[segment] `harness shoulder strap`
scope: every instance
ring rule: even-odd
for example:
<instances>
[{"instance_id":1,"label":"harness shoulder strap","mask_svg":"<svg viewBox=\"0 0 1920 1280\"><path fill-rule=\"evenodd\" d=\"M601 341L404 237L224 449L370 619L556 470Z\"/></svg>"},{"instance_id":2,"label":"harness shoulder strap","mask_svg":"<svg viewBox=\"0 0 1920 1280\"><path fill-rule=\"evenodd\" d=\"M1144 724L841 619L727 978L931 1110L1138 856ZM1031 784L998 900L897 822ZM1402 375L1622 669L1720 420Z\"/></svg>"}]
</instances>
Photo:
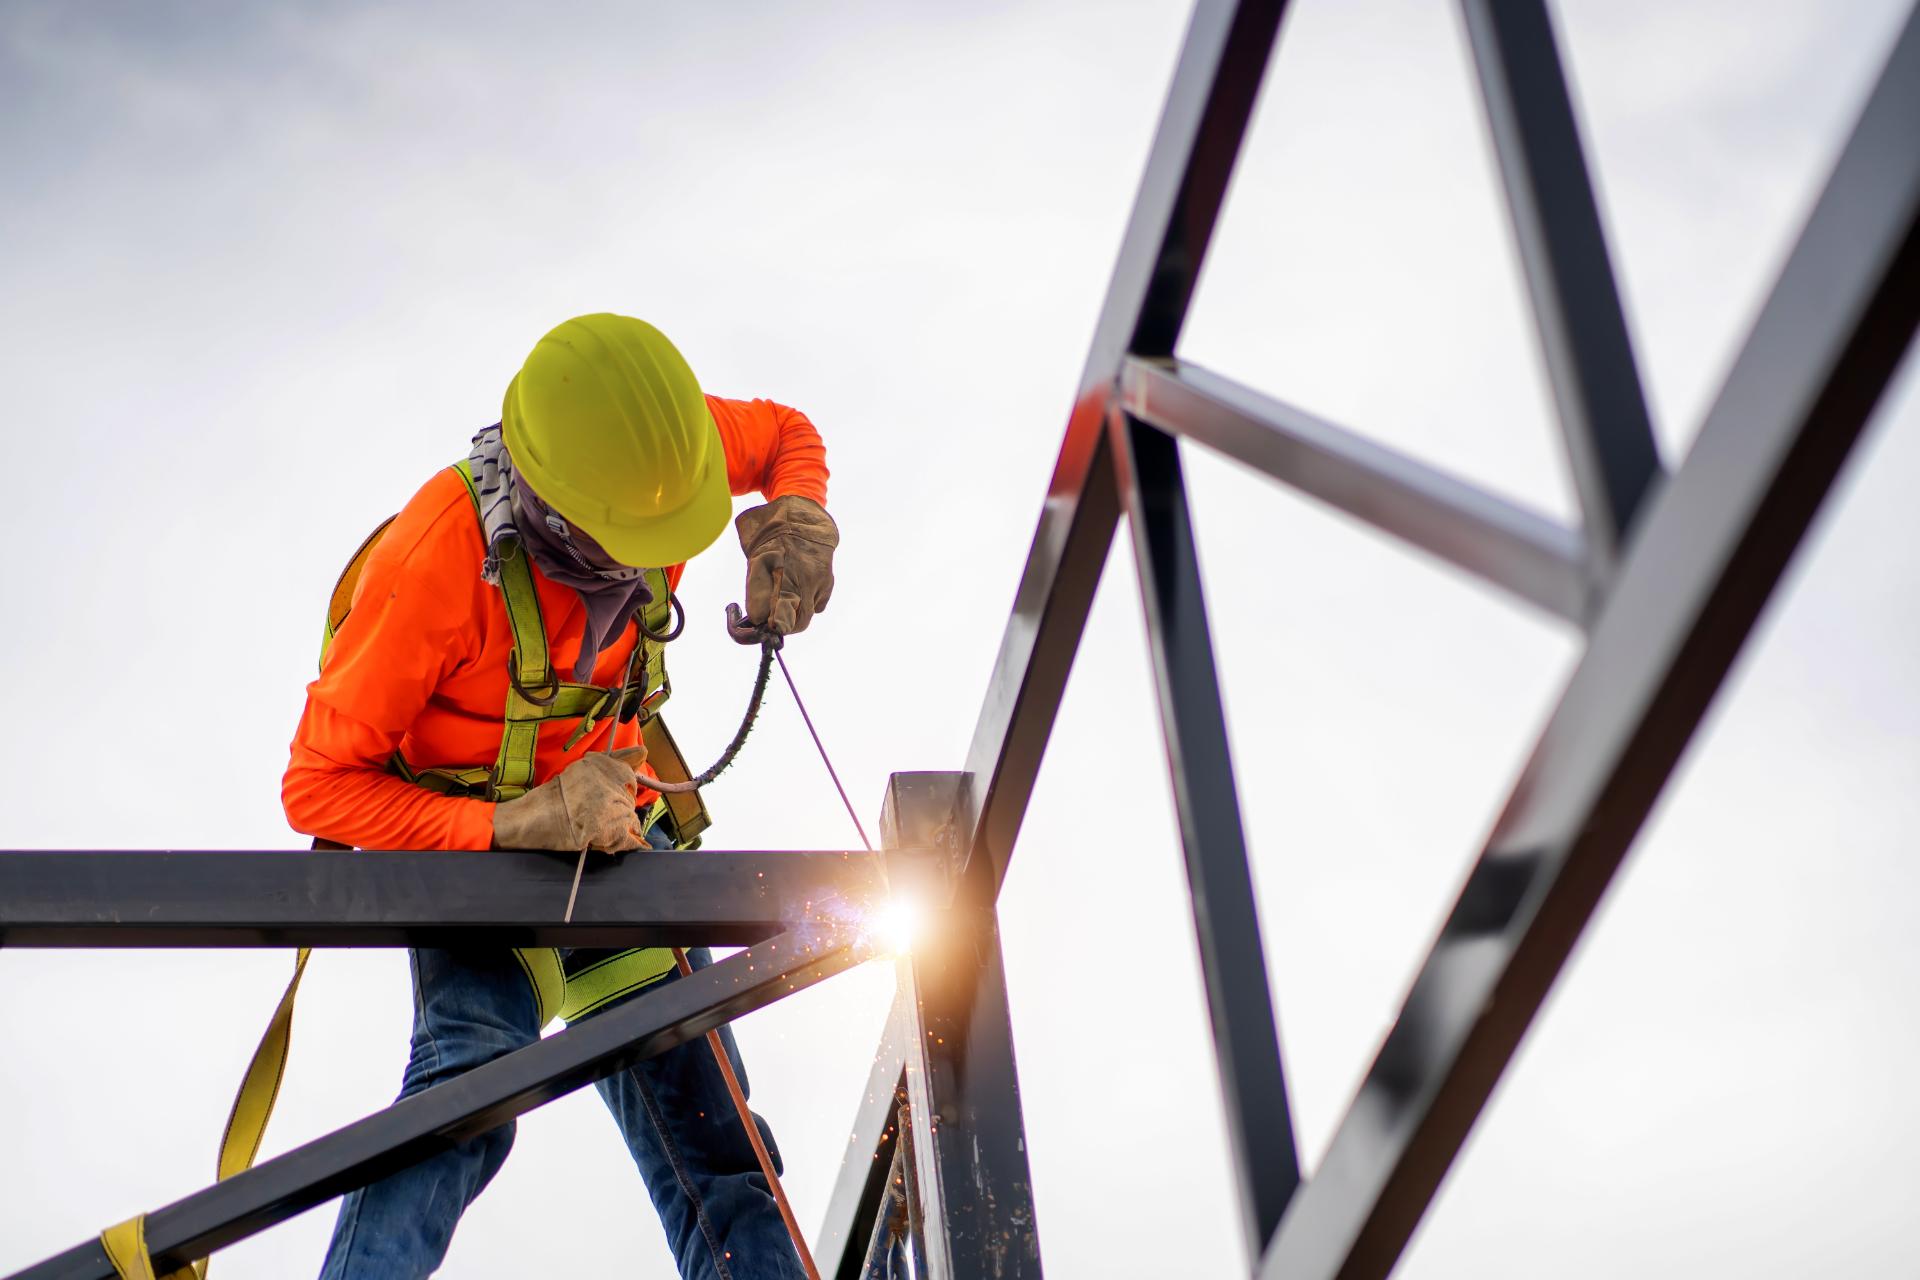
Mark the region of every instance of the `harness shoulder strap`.
<instances>
[{"instance_id":1,"label":"harness shoulder strap","mask_svg":"<svg viewBox=\"0 0 1920 1280\"><path fill-rule=\"evenodd\" d=\"M509 688L506 695L502 742L491 772L487 794L490 799L512 799L524 793L532 786L540 723L554 716L553 706L562 689L551 665L543 616L528 556L516 540L506 544L499 558L500 588L514 642L509 659ZM470 462L463 458L453 465L465 486L477 521L483 521L483 509Z\"/></svg>"},{"instance_id":2,"label":"harness shoulder strap","mask_svg":"<svg viewBox=\"0 0 1920 1280\"><path fill-rule=\"evenodd\" d=\"M550 693L556 684L550 665L544 620L527 555L517 542L508 544L500 559L500 585L514 638L511 669L514 682L520 689L532 691L537 699ZM464 483L477 521L483 521L483 508L469 460L461 458L453 467Z\"/></svg>"}]
</instances>

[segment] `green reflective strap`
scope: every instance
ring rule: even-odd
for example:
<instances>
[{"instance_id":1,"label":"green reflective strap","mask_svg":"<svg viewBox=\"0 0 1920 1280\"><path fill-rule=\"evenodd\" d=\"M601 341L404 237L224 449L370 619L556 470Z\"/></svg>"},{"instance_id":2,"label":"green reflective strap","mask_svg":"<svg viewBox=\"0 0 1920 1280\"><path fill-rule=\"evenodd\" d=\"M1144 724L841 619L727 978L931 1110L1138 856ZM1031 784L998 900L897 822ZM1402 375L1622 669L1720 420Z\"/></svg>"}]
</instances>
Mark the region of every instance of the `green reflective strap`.
<instances>
[{"instance_id":1,"label":"green reflective strap","mask_svg":"<svg viewBox=\"0 0 1920 1280\"><path fill-rule=\"evenodd\" d=\"M594 685L561 683L553 703L542 709L539 718L543 720L570 718L585 715L598 715L610 708L612 698L617 690Z\"/></svg>"},{"instance_id":2,"label":"green reflective strap","mask_svg":"<svg viewBox=\"0 0 1920 1280\"><path fill-rule=\"evenodd\" d=\"M616 698L623 692L619 687L593 690L599 695L591 706L582 713L578 724L563 746L563 750L571 751L599 722L601 715L613 713Z\"/></svg>"},{"instance_id":3,"label":"green reflective strap","mask_svg":"<svg viewBox=\"0 0 1920 1280\"><path fill-rule=\"evenodd\" d=\"M645 656L646 666L641 676L641 696L650 712L657 709L670 693L671 687L666 675L665 655L661 645L642 639L647 646ZM664 569L648 569L645 580L654 598L643 609L641 615L648 629L657 634L665 634L672 621L671 592ZM659 697L650 698L658 690Z\"/></svg>"},{"instance_id":4,"label":"green reflective strap","mask_svg":"<svg viewBox=\"0 0 1920 1280\"><path fill-rule=\"evenodd\" d=\"M514 673L521 687L542 696L552 691L549 687L554 681L550 665L543 617L528 556L517 542L508 542L500 561L500 584L514 640L514 648L511 657Z\"/></svg>"},{"instance_id":5,"label":"green reflective strap","mask_svg":"<svg viewBox=\"0 0 1920 1280\"><path fill-rule=\"evenodd\" d=\"M502 743L491 776L495 796L509 798L523 793L532 785L540 721L579 712L558 706L561 687L552 674L543 617L528 557L518 543L507 543L500 560L500 587L514 642L510 658L512 684L507 693ZM480 508L469 462L463 460L455 465L465 484L478 517ZM554 702L543 706L522 695L523 689L540 696L554 695Z\"/></svg>"},{"instance_id":6,"label":"green reflective strap","mask_svg":"<svg viewBox=\"0 0 1920 1280\"><path fill-rule=\"evenodd\" d=\"M476 767L465 769L439 768L420 770L409 779L416 784L442 794L470 797L484 796L491 779L490 769Z\"/></svg>"},{"instance_id":7,"label":"green reflective strap","mask_svg":"<svg viewBox=\"0 0 1920 1280\"><path fill-rule=\"evenodd\" d=\"M544 1028L555 1016L559 1015L566 1000L567 980L558 951L548 948L516 948L513 954L525 973L535 995L539 1025Z\"/></svg>"},{"instance_id":8,"label":"green reflective strap","mask_svg":"<svg viewBox=\"0 0 1920 1280\"><path fill-rule=\"evenodd\" d=\"M542 693L551 678L544 622L528 558L518 541L506 545L500 559L500 583L514 639L513 665L515 678L527 689ZM469 459L461 459L453 465L466 487L477 519L482 519L482 510Z\"/></svg>"},{"instance_id":9,"label":"green reflective strap","mask_svg":"<svg viewBox=\"0 0 1920 1280\"><path fill-rule=\"evenodd\" d=\"M532 786L539 720L514 715L516 704L538 712L539 708L532 708L511 690L508 696L508 716L504 726L501 745L491 776L496 795L520 794Z\"/></svg>"},{"instance_id":10,"label":"green reflective strap","mask_svg":"<svg viewBox=\"0 0 1920 1280\"><path fill-rule=\"evenodd\" d=\"M641 616L649 630L657 634L664 634L672 621L670 590L664 570L655 568L644 570L644 578L652 598L641 610Z\"/></svg>"},{"instance_id":11,"label":"green reflective strap","mask_svg":"<svg viewBox=\"0 0 1920 1280\"><path fill-rule=\"evenodd\" d=\"M671 948L645 948L622 952L567 976L564 1003L559 1012L560 1018L571 1023L644 985L662 977L677 967Z\"/></svg>"},{"instance_id":12,"label":"green reflective strap","mask_svg":"<svg viewBox=\"0 0 1920 1280\"><path fill-rule=\"evenodd\" d=\"M454 768L450 767L438 767L419 769L412 767L401 752L396 749L388 763L388 770L402 779L438 793L463 796L479 796L484 794L491 779L491 770L481 767Z\"/></svg>"}]
</instances>

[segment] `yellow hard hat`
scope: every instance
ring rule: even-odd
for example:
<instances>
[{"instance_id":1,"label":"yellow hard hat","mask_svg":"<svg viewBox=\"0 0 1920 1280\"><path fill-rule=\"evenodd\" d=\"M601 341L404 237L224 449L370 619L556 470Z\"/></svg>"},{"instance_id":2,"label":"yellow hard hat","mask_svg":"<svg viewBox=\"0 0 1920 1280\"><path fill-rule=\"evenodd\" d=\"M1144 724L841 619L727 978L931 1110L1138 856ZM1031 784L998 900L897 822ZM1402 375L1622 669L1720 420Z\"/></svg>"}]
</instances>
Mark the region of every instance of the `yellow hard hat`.
<instances>
[{"instance_id":1,"label":"yellow hard hat","mask_svg":"<svg viewBox=\"0 0 1920 1280\"><path fill-rule=\"evenodd\" d=\"M546 505L583 531L618 562L635 567L660 567L686 561L713 543L729 523L731 504L723 447L697 379L677 349L655 327L632 317L603 313L569 319L541 338L506 391L502 412L503 440L516 472Z\"/></svg>"}]
</instances>

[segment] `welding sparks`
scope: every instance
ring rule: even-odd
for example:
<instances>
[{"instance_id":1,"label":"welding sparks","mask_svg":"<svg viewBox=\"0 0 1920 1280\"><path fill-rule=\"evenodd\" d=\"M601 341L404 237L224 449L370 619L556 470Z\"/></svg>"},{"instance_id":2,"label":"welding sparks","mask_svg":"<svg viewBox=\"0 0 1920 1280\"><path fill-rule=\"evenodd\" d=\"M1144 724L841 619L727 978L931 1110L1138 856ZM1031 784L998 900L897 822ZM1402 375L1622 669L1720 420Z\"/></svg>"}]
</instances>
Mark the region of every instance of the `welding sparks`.
<instances>
[{"instance_id":1,"label":"welding sparks","mask_svg":"<svg viewBox=\"0 0 1920 1280\"><path fill-rule=\"evenodd\" d=\"M928 913L918 898L897 892L886 901L853 900L837 895L807 902L803 919L787 924L811 950L842 946L849 940L870 959L910 954L916 939L924 935L930 922Z\"/></svg>"}]
</instances>

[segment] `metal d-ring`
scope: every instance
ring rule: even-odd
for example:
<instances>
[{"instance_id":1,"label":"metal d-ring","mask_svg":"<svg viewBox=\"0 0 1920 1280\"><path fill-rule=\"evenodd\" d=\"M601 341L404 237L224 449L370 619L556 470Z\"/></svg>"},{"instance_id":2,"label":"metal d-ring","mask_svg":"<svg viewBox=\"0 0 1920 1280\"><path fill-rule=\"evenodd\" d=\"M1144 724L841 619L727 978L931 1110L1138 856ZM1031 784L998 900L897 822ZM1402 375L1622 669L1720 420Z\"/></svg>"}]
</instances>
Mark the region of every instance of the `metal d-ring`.
<instances>
[{"instance_id":1,"label":"metal d-ring","mask_svg":"<svg viewBox=\"0 0 1920 1280\"><path fill-rule=\"evenodd\" d=\"M677 595L669 587L668 602L674 621L669 631L664 634L655 633L648 626L642 613L635 613L635 624L646 639L658 644L666 644L678 638L684 629L685 623L685 611Z\"/></svg>"},{"instance_id":2,"label":"metal d-ring","mask_svg":"<svg viewBox=\"0 0 1920 1280\"><path fill-rule=\"evenodd\" d=\"M509 678L514 691L522 698L534 706L545 707L552 705L557 698L561 684L556 673L550 668L548 680L538 693L521 684L520 678L517 649L510 654L509 663Z\"/></svg>"}]
</instances>

